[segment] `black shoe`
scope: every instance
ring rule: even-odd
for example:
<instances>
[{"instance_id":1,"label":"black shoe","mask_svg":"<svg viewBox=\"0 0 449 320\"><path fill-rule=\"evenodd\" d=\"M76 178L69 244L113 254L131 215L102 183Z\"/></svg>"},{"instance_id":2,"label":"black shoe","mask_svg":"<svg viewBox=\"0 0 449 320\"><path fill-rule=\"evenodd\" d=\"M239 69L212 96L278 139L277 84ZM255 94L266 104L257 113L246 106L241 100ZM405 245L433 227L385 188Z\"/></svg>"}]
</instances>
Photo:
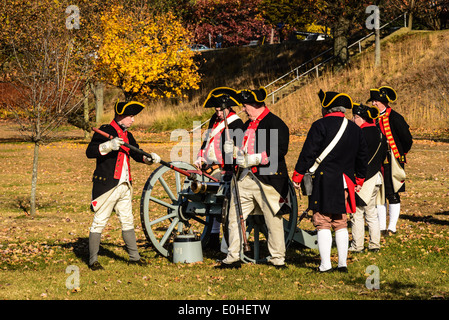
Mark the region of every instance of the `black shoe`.
<instances>
[{"instance_id":1,"label":"black shoe","mask_svg":"<svg viewBox=\"0 0 449 320\"><path fill-rule=\"evenodd\" d=\"M148 261L143 258L138 259L140 260L130 260L128 263L128 265L132 265L147 266L149 264Z\"/></svg>"},{"instance_id":2,"label":"black shoe","mask_svg":"<svg viewBox=\"0 0 449 320\"><path fill-rule=\"evenodd\" d=\"M104 267L97 261L96 261L90 265L89 266L90 269L94 271L99 270L104 270Z\"/></svg>"},{"instance_id":3,"label":"black shoe","mask_svg":"<svg viewBox=\"0 0 449 320\"><path fill-rule=\"evenodd\" d=\"M388 236L388 234L387 230L381 230L380 232L382 236Z\"/></svg>"},{"instance_id":4,"label":"black shoe","mask_svg":"<svg viewBox=\"0 0 449 320\"><path fill-rule=\"evenodd\" d=\"M236 261L232 263L224 263L222 260L220 264L220 265L214 267L217 269L237 269L241 268L241 261Z\"/></svg>"},{"instance_id":5,"label":"black shoe","mask_svg":"<svg viewBox=\"0 0 449 320\"><path fill-rule=\"evenodd\" d=\"M277 269L286 269L289 267L285 264L281 264L283 265L272 265Z\"/></svg>"},{"instance_id":6,"label":"black shoe","mask_svg":"<svg viewBox=\"0 0 449 320\"><path fill-rule=\"evenodd\" d=\"M348 273L348 271L347 267L338 267L337 270L338 272L343 273Z\"/></svg>"},{"instance_id":7,"label":"black shoe","mask_svg":"<svg viewBox=\"0 0 449 320\"><path fill-rule=\"evenodd\" d=\"M370 252L376 253L379 252L380 249L378 248L374 248L372 249L368 249L369 253Z\"/></svg>"},{"instance_id":8,"label":"black shoe","mask_svg":"<svg viewBox=\"0 0 449 320\"><path fill-rule=\"evenodd\" d=\"M322 271L319 269L319 266L316 270L317 272L322 273L330 273L334 272L334 269L332 268Z\"/></svg>"}]
</instances>

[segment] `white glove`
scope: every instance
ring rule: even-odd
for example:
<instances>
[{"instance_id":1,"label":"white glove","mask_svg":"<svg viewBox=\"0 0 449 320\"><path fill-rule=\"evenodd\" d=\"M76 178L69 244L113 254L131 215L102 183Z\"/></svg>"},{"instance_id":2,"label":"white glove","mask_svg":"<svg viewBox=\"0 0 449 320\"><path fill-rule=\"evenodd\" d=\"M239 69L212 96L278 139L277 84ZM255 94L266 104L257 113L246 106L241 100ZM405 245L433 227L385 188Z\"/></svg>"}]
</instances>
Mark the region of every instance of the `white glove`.
<instances>
[{"instance_id":1,"label":"white glove","mask_svg":"<svg viewBox=\"0 0 449 320\"><path fill-rule=\"evenodd\" d=\"M294 188L298 190L300 189L300 183L295 183L297 182L292 181Z\"/></svg>"},{"instance_id":2,"label":"white glove","mask_svg":"<svg viewBox=\"0 0 449 320\"><path fill-rule=\"evenodd\" d=\"M116 151L119 150L120 146L124 145L124 143L123 139L116 137L111 140L109 140L99 145L99 150L102 155L104 155L112 151L112 150Z\"/></svg>"},{"instance_id":3,"label":"white glove","mask_svg":"<svg viewBox=\"0 0 449 320\"><path fill-rule=\"evenodd\" d=\"M144 156L143 159L146 164L150 165L154 163L160 163L161 159L160 156L155 153L150 153L150 155L151 157Z\"/></svg>"},{"instance_id":4,"label":"white glove","mask_svg":"<svg viewBox=\"0 0 449 320\"><path fill-rule=\"evenodd\" d=\"M229 140L225 141L225 142L223 146L223 150L226 154L233 153L234 149L234 144L232 140Z\"/></svg>"},{"instance_id":5,"label":"white glove","mask_svg":"<svg viewBox=\"0 0 449 320\"><path fill-rule=\"evenodd\" d=\"M153 160L153 163L160 163L161 159L161 157L155 153L150 153L151 156Z\"/></svg>"},{"instance_id":6,"label":"white glove","mask_svg":"<svg viewBox=\"0 0 449 320\"><path fill-rule=\"evenodd\" d=\"M243 155L241 154L237 156L236 161L237 165L238 165L242 168L246 168L259 165L261 163L262 159L262 154L258 153L260 154L245 154Z\"/></svg>"},{"instance_id":7,"label":"white glove","mask_svg":"<svg viewBox=\"0 0 449 320\"><path fill-rule=\"evenodd\" d=\"M203 162L206 163L207 163L206 159L203 157L198 157L196 161L195 160L194 164L198 169L202 169L201 168Z\"/></svg>"}]
</instances>

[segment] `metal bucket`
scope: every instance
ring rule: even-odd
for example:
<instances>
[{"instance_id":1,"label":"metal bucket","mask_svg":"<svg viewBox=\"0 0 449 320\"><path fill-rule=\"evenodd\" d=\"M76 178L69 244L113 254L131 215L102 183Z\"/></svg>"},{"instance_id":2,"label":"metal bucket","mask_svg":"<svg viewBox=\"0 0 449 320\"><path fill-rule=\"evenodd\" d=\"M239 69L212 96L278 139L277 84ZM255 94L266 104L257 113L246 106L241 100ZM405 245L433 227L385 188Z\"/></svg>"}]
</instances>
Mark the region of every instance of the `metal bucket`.
<instances>
[{"instance_id":1,"label":"metal bucket","mask_svg":"<svg viewBox=\"0 0 449 320\"><path fill-rule=\"evenodd\" d=\"M183 263L192 263L196 262L203 261L202 248L201 241L197 236L193 235L179 235L174 239L173 248L173 262L176 263L180 262Z\"/></svg>"}]
</instances>

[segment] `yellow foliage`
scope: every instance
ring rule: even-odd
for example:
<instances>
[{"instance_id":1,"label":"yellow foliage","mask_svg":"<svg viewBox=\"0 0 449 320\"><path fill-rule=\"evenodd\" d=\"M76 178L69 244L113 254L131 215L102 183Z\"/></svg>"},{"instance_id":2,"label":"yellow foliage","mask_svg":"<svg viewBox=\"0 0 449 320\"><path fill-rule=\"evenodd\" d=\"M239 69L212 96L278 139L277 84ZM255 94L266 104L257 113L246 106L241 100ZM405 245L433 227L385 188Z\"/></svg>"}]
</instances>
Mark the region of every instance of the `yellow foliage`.
<instances>
[{"instance_id":1,"label":"yellow foliage","mask_svg":"<svg viewBox=\"0 0 449 320\"><path fill-rule=\"evenodd\" d=\"M307 25L305 29L309 32L315 33L319 33L331 35L331 29L325 26L315 24L315 22L311 22L313 23Z\"/></svg>"},{"instance_id":2,"label":"yellow foliage","mask_svg":"<svg viewBox=\"0 0 449 320\"><path fill-rule=\"evenodd\" d=\"M155 16L147 11L143 10L132 12L126 11L120 6L116 6L102 16L101 21L103 31L100 49L99 47L97 66L101 73L104 80L122 89L127 99L138 97L161 98L165 97L182 96L184 89L197 89L200 79L193 58L194 53L188 48L190 36L188 32L171 13L162 14Z\"/></svg>"}]
</instances>

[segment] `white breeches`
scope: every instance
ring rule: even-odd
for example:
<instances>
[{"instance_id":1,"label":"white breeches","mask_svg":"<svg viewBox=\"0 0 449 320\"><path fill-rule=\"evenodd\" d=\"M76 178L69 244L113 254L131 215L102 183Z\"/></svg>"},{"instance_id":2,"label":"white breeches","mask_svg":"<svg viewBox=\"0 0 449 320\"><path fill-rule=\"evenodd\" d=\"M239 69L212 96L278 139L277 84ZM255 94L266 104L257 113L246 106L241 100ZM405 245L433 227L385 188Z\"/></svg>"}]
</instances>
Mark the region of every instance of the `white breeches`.
<instances>
[{"instance_id":1,"label":"white breeches","mask_svg":"<svg viewBox=\"0 0 449 320\"><path fill-rule=\"evenodd\" d=\"M131 189L128 183L122 183L115 188L108 198L95 214L92 225L91 224L90 232L101 233L106 226L109 219L113 211L115 211L120 222L122 231L134 229L133 215L132 210L132 194Z\"/></svg>"}]
</instances>

